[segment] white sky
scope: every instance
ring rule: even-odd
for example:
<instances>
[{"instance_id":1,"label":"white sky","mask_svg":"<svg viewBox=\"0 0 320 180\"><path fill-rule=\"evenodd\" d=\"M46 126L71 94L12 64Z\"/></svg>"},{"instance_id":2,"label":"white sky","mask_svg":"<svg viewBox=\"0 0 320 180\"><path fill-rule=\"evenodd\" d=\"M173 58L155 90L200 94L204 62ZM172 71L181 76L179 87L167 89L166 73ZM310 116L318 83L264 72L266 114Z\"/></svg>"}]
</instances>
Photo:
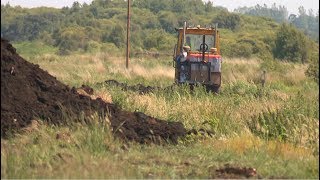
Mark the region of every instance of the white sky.
<instances>
[{"instance_id":1,"label":"white sky","mask_svg":"<svg viewBox=\"0 0 320 180\"><path fill-rule=\"evenodd\" d=\"M280 5L285 5L290 14L291 13L298 14L298 7L303 6L307 11L307 13L309 9L313 9L315 15L318 12L319 8L319 1L317 0L209 0L212 1L214 5L222 6L228 8L229 11L233 11L235 9L239 7L245 6L249 7L254 6L257 4L261 5L266 4L269 8L275 2L277 6ZM1 0L1 4L4 4L8 2L12 5L19 5L23 7L33 7L44 6L60 8L66 6L71 6L75 0ZM76 0L80 3L81 3L85 2L89 4L93 1L91 0Z\"/></svg>"},{"instance_id":2,"label":"white sky","mask_svg":"<svg viewBox=\"0 0 320 180\"><path fill-rule=\"evenodd\" d=\"M269 7L271 7L274 2L277 6L282 5L284 5L287 9L289 13L298 14L298 9L301 5L302 6L307 10L308 13L309 8L313 10L315 15L318 12L319 8L319 0L210 0L215 5L223 6L224 7L228 8L229 11L233 11L235 9L239 7L248 6L246 7L256 6L254 5L258 4L262 5L265 4ZM207 1L209 1L208 0L204 0Z\"/></svg>"}]
</instances>

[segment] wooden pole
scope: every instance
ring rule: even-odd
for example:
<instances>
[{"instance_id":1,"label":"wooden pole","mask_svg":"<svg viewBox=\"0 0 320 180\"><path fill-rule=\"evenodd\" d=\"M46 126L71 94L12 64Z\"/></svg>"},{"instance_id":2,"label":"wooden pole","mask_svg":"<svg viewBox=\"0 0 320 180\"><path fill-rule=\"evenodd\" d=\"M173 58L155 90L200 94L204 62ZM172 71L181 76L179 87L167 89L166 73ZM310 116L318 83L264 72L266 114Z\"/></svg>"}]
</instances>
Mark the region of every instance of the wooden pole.
<instances>
[{"instance_id":1,"label":"wooden pole","mask_svg":"<svg viewBox=\"0 0 320 180\"><path fill-rule=\"evenodd\" d=\"M126 0L128 1L127 14L127 36L126 51L126 67L128 70L129 65L129 61L130 45L130 0Z\"/></svg>"}]
</instances>

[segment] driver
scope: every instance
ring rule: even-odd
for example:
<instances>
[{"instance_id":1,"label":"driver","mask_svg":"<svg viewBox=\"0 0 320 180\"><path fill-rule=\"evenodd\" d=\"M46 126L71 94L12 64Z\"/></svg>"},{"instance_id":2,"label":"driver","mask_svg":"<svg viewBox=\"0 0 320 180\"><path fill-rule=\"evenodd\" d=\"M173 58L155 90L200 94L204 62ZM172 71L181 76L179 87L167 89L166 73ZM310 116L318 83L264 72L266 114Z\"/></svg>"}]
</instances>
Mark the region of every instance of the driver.
<instances>
[{"instance_id":1,"label":"driver","mask_svg":"<svg viewBox=\"0 0 320 180\"><path fill-rule=\"evenodd\" d=\"M180 71L180 80L178 81L182 82L185 82L187 79L188 74L187 69L188 64L186 60L187 60L188 55L190 51L190 46L183 46L183 50L182 53L178 59L179 63L178 61L179 65L178 65L180 68L179 67Z\"/></svg>"},{"instance_id":2,"label":"driver","mask_svg":"<svg viewBox=\"0 0 320 180\"><path fill-rule=\"evenodd\" d=\"M183 50L181 51L180 55L178 55L176 59L177 61L178 66L180 66L180 64L186 61L189 53L190 51L190 46L183 46Z\"/></svg>"},{"instance_id":3,"label":"driver","mask_svg":"<svg viewBox=\"0 0 320 180\"><path fill-rule=\"evenodd\" d=\"M212 53L215 55L217 55L218 54L217 49L218 48L211 48L210 51Z\"/></svg>"},{"instance_id":4,"label":"driver","mask_svg":"<svg viewBox=\"0 0 320 180\"><path fill-rule=\"evenodd\" d=\"M180 58L180 62L183 62L187 60L187 57L190 51L190 46L183 46L183 50L182 54Z\"/></svg>"}]
</instances>

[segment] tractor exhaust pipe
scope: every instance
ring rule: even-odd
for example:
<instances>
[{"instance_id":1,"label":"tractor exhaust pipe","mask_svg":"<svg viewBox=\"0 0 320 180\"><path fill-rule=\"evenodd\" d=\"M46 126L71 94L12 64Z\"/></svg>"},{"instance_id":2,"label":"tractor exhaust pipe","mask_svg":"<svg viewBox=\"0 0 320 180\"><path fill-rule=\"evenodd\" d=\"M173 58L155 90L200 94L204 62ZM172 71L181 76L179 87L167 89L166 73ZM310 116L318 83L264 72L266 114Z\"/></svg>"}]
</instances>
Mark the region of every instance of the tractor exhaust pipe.
<instances>
[{"instance_id":1,"label":"tractor exhaust pipe","mask_svg":"<svg viewBox=\"0 0 320 180\"><path fill-rule=\"evenodd\" d=\"M205 44L205 35L203 35L202 46L202 61L206 60L205 59L205 53L206 49L204 48L206 47Z\"/></svg>"},{"instance_id":2,"label":"tractor exhaust pipe","mask_svg":"<svg viewBox=\"0 0 320 180\"><path fill-rule=\"evenodd\" d=\"M216 23L215 26L215 36L214 43L214 47L217 48L216 46L217 42L218 37L217 39L217 33L218 23Z\"/></svg>"},{"instance_id":3,"label":"tractor exhaust pipe","mask_svg":"<svg viewBox=\"0 0 320 180\"><path fill-rule=\"evenodd\" d=\"M183 49L183 47L185 44L186 34L185 36L186 32L186 27L187 29L186 25L187 26L186 24L188 23L184 22L183 33L183 40L181 48L181 53Z\"/></svg>"}]
</instances>

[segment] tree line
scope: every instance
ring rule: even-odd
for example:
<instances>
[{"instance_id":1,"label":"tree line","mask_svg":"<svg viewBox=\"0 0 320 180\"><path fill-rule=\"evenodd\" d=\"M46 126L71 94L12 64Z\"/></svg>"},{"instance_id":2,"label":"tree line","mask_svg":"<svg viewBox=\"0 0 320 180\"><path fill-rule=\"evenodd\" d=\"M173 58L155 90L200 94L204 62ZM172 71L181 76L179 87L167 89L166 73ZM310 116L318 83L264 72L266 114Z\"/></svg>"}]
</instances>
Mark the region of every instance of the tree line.
<instances>
[{"instance_id":1,"label":"tree line","mask_svg":"<svg viewBox=\"0 0 320 180\"><path fill-rule=\"evenodd\" d=\"M253 8L240 8L234 13L229 12L226 8L214 6L212 2L204 2L200 0L133 0L132 4L131 27L131 47L133 53L145 50L161 52L172 52L176 39L175 28L182 27L184 22L188 21L188 26L205 25L213 25L218 23L221 36L221 47L223 56L248 58L253 57L258 57L262 59L279 59L305 63L319 57L318 42L305 35L303 31L297 29L295 23L299 24L302 14L292 19L290 23L286 22L280 24L286 16L286 8L282 6L270 8L258 5ZM90 52L98 50L103 51L107 49L124 49L126 40L127 0L95 0L90 4L74 2L71 7L64 7L60 9L44 7L27 9L17 6L13 7L9 4L1 5L1 36L15 42L28 41L40 41L58 48L60 54L69 54L74 51Z\"/></svg>"},{"instance_id":2,"label":"tree line","mask_svg":"<svg viewBox=\"0 0 320 180\"><path fill-rule=\"evenodd\" d=\"M307 10L302 6L301 5L298 9L298 14L290 14L285 6L277 6L275 2L270 8L266 4L262 5L257 4L257 5L250 7L242 7L235 9L235 12L243 14L246 14L254 16L259 16L272 18L274 20L280 23L286 22L292 24L299 29L303 31L306 35L319 42L319 9L316 13L311 9L309 9L307 14Z\"/></svg>"}]
</instances>

